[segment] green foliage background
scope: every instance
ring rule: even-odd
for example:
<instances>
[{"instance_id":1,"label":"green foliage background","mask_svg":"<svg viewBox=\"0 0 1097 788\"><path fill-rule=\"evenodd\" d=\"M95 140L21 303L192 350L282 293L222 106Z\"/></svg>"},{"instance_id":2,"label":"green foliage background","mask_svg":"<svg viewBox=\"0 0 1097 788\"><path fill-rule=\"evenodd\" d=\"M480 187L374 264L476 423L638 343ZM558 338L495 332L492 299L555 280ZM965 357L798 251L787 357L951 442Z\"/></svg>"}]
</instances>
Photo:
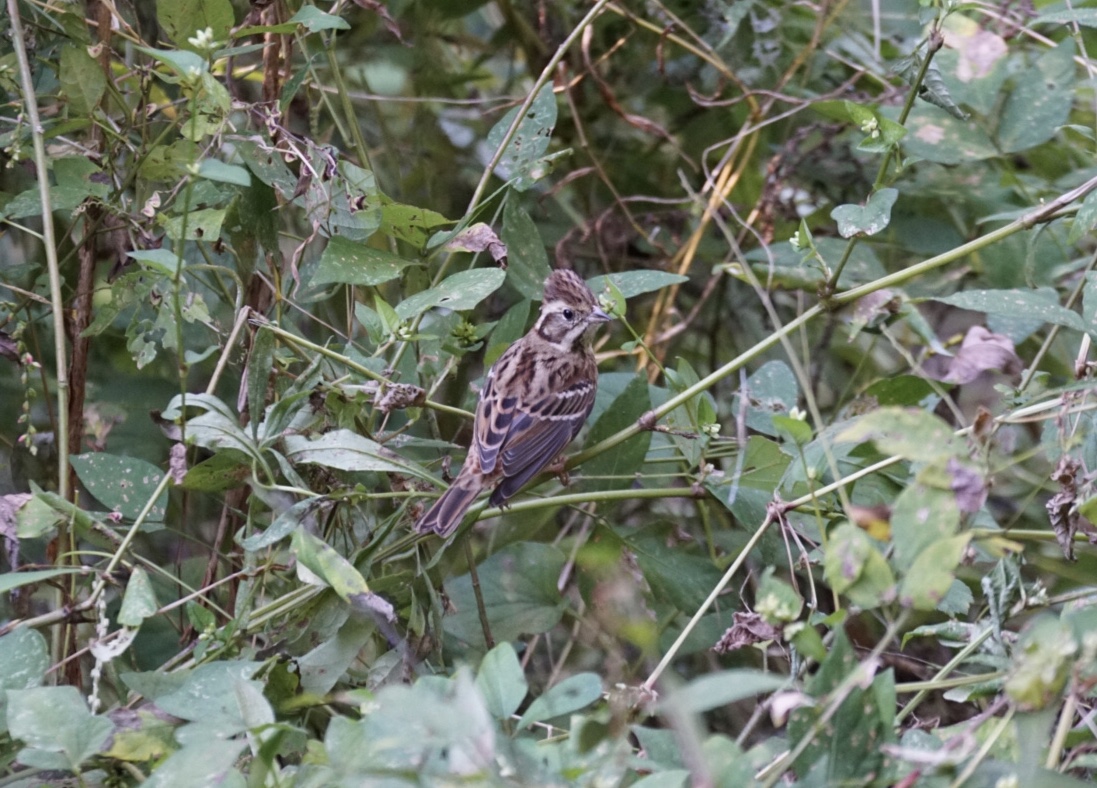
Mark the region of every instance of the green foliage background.
<instances>
[{"instance_id":1,"label":"green foliage background","mask_svg":"<svg viewBox=\"0 0 1097 788\"><path fill-rule=\"evenodd\" d=\"M1092 339L1097 338L1097 112L1093 87L1096 10L1083 3L623 2L200 0L77 4L8 0L0 56L0 416L0 528L6 550L0 585L0 782L181 785L1083 785L1094 776L1097 643ZM453 539L416 538L411 525L460 465L482 371L530 326L549 270L577 269L619 319L598 335L599 400L560 477L544 475L502 512L479 506Z\"/></svg>"}]
</instances>

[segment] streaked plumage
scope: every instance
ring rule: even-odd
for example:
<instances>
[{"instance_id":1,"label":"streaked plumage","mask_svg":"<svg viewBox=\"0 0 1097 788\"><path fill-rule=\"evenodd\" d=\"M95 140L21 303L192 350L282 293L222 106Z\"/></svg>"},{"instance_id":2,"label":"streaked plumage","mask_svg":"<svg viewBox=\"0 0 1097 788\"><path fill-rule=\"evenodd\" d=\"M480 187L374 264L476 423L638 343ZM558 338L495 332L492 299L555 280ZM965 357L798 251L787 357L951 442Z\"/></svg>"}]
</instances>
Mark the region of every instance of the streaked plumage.
<instances>
[{"instance_id":1,"label":"streaked plumage","mask_svg":"<svg viewBox=\"0 0 1097 788\"><path fill-rule=\"evenodd\" d=\"M489 502L494 506L501 505L562 452L580 430L593 406L597 385L596 361L585 335L589 328L611 318L598 307L596 297L577 274L569 270L555 270L546 281L540 315L533 328L504 352L489 371L476 411L472 440L464 466L450 487L416 525L416 530L445 536L454 531L479 493L497 483Z\"/></svg>"}]
</instances>

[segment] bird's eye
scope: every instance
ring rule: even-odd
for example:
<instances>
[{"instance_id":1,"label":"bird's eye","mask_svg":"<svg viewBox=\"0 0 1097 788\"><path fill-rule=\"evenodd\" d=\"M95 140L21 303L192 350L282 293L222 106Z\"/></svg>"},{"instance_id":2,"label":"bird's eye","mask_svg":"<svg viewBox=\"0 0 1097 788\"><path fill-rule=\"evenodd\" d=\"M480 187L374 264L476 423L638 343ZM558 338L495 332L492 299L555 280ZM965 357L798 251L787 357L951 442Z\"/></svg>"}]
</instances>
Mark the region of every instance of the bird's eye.
<instances>
[{"instance_id":1,"label":"bird's eye","mask_svg":"<svg viewBox=\"0 0 1097 788\"><path fill-rule=\"evenodd\" d=\"M569 308L565 308L562 313L566 320L570 321L574 319L574 311Z\"/></svg>"}]
</instances>

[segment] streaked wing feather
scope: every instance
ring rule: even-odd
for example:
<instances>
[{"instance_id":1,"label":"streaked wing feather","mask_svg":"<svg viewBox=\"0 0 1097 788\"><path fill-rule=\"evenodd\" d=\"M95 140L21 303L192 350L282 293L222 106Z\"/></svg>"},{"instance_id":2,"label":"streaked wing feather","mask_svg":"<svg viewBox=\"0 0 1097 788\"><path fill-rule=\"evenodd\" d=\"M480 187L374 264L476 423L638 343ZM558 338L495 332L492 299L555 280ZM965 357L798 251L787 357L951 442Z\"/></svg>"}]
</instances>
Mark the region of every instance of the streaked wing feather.
<instances>
[{"instance_id":1,"label":"streaked wing feather","mask_svg":"<svg viewBox=\"0 0 1097 788\"><path fill-rule=\"evenodd\" d=\"M595 388L590 381L582 380L559 392L553 393L548 401L535 403L528 409L520 409L513 421L498 459L505 479L493 497L494 501L500 493L503 499L509 497L557 456L578 433L593 407Z\"/></svg>"},{"instance_id":2,"label":"streaked wing feather","mask_svg":"<svg viewBox=\"0 0 1097 788\"><path fill-rule=\"evenodd\" d=\"M488 382L481 394L478 404L475 424L478 432L474 437L478 448L481 470L488 475L494 471L499 452L507 442L508 437L512 430L517 410L518 400L514 397L501 397L497 394L494 378L490 376Z\"/></svg>"},{"instance_id":3,"label":"streaked wing feather","mask_svg":"<svg viewBox=\"0 0 1097 788\"><path fill-rule=\"evenodd\" d=\"M512 474L508 474L493 492L490 501L491 505L498 506L514 495L523 486L538 473L570 443L571 435L559 430L543 432L539 443L540 451L532 454L533 461L518 469Z\"/></svg>"}]
</instances>

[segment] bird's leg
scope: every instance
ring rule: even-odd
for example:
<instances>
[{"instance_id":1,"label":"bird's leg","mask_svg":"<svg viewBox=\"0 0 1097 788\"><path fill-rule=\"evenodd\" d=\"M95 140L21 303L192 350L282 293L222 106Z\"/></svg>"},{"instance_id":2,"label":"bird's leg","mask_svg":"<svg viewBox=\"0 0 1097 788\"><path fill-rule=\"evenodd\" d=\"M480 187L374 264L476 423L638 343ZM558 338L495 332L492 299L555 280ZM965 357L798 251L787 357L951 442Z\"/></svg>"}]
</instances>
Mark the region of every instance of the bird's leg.
<instances>
[{"instance_id":1,"label":"bird's leg","mask_svg":"<svg viewBox=\"0 0 1097 788\"><path fill-rule=\"evenodd\" d=\"M563 486L568 486L570 482L570 477L566 467L566 455L560 453L546 468L547 471L555 475Z\"/></svg>"}]
</instances>

